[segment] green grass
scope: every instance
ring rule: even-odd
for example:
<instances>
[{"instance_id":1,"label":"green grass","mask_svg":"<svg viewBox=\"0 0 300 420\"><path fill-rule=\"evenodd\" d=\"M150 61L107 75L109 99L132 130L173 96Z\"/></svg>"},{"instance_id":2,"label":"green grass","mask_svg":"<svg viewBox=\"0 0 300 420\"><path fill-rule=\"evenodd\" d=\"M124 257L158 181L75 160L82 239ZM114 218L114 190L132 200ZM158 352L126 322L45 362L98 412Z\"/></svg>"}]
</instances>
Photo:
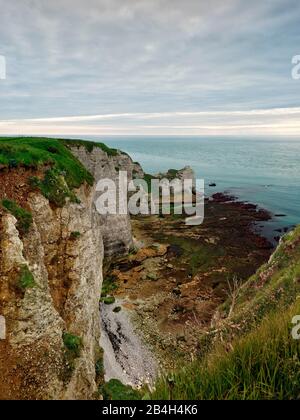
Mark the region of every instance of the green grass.
<instances>
[{"instance_id":1,"label":"green grass","mask_svg":"<svg viewBox=\"0 0 300 420\"><path fill-rule=\"evenodd\" d=\"M246 331L255 326L270 312L275 310L279 307L286 308L294 302L300 292L300 226L284 237L281 245L277 249L274 254L270 263L263 265L242 287L233 314L232 321L241 325L242 330ZM231 301L227 301L220 309L226 314ZM248 325L242 326L244 319L248 320Z\"/></svg>"},{"instance_id":2,"label":"green grass","mask_svg":"<svg viewBox=\"0 0 300 420\"><path fill-rule=\"evenodd\" d=\"M160 380L151 398L156 399L203 399L207 400L216 399L231 399L235 400L242 399L297 399L300 395L300 343L291 337L291 319L296 314L300 314L300 304L299 302L290 309L270 314L256 330L232 343L233 349L227 354L223 346L219 346L204 362L195 362L172 375L173 385L171 390L167 379Z\"/></svg>"},{"instance_id":3,"label":"green grass","mask_svg":"<svg viewBox=\"0 0 300 420\"><path fill-rule=\"evenodd\" d=\"M151 183L152 179L156 179L155 178L153 175L149 174L145 174L144 176L144 180L147 184L148 188L148 193L150 194L152 190Z\"/></svg>"},{"instance_id":4,"label":"green grass","mask_svg":"<svg viewBox=\"0 0 300 420\"><path fill-rule=\"evenodd\" d=\"M68 146L73 143L66 140L43 138L19 137L17 138L0 138L0 166L12 169L21 166L32 169L39 169L44 171L44 178L42 179L33 176L30 180L30 185L35 188L39 189L42 193L49 201L57 206L62 207L68 198L73 202L79 202L73 190L78 188L85 182L92 186L94 181L93 177L70 151ZM104 145L100 144L88 143L85 147L100 147L106 151L110 156L115 153Z\"/></svg>"},{"instance_id":5,"label":"green grass","mask_svg":"<svg viewBox=\"0 0 300 420\"><path fill-rule=\"evenodd\" d=\"M105 384L101 387L100 392L102 395L104 400L119 400L123 401L128 400L140 400L141 398L141 394L137 391L132 388L121 383L119 380L115 379L111 379L110 381Z\"/></svg>"},{"instance_id":6,"label":"green grass","mask_svg":"<svg viewBox=\"0 0 300 420\"><path fill-rule=\"evenodd\" d=\"M114 304L115 302L115 297L111 296L106 296L108 297L101 297L100 301L105 304L108 305Z\"/></svg>"},{"instance_id":7,"label":"green grass","mask_svg":"<svg viewBox=\"0 0 300 420\"><path fill-rule=\"evenodd\" d=\"M13 201L7 199L3 199L1 203L3 207L13 215L17 220L17 228L21 234L25 234L29 232L30 227L33 221L32 216L32 214L28 211L17 205L17 203Z\"/></svg>"},{"instance_id":8,"label":"green grass","mask_svg":"<svg viewBox=\"0 0 300 420\"><path fill-rule=\"evenodd\" d=\"M229 318L228 314L232 303L230 299L218 309L222 317L208 332L199 338L199 356L194 362L176 370L169 375L173 382L166 376L158 381L155 391L152 395L152 399L298 399L300 395L300 341L292 338L292 318L300 313L300 226L294 232L286 236L269 263L265 265L240 288L238 299Z\"/></svg>"},{"instance_id":9,"label":"green grass","mask_svg":"<svg viewBox=\"0 0 300 420\"><path fill-rule=\"evenodd\" d=\"M112 294L118 288L116 280L117 280L115 276L111 275L106 277L105 277L102 285L101 296L103 298L104 298Z\"/></svg>"},{"instance_id":10,"label":"green grass","mask_svg":"<svg viewBox=\"0 0 300 420\"><path fill-rule=\"evenodd\" d=\"M37 177L32 177L29 179L29 183L33 189L34 188L39 189L42 193L50 202L54 204L58 207L63 207L66 203L68 197L72 203L80 203L80 200L76 196L74 192L70 189L64 177L64 174L55 168L46 170L45 175L43 180L41 180Z\"/></svg>"},{"instance_id":11,"label":"green grass","mask_svg":"<svg viewBox=\"0 0 300 420\"><path fill-rule=\"evenodd\" d=\"M77 231L73 231L72 233L71 231L70 238L73 240L75 240L80 238L81 234L81 233Z\"/></svg>"},{"instance_id":12,"label":"green grass","mask_svg":"<svg viewBox=\"0 0 300 420\"><path fill-rule=\"evenodd\" d=\"M73 334L65 332L64 334L63 332L63 341L66 348L69 352L72 357L75 358L79 357L80 355L81 350L82 346L82 339L79 337Z\"/></svg>"},{"instance_id":13,"label":"green grass","mask_svg":"<svg viewBox=\"0 0 300 420\"><path fill-rule=\"evenodd\" d=\"M84 147L88 152L92 152L93 148L98 148L105 152L107 155L111 157L116 156L120 153L117 149L111 148L106 145L103 143L94 142L82 140L75 140L69 139L71 140L62 140L64 144L68 147L72 146L79 147Z\"/></svg>"},{"instance_id":14,"label":"green grass","mask_svg":"<svg viewBox=\"0 0 300 420\"><path fill-rule=\"evenodd\" d=\"M96 362L95 365L95 369L96 375L97 377L101 376L100 377L104 375L105 371L104 370L104 365L103 358L99 358Z\"/></svg>"},{"instance_id":15,"label":"green grass","mask_svg":"<svg viewBox=\"0 0 300 420\"><path fill-rule=\"evenodd\" d=\"M102 286L100 302L104 303L108 305L116 303L115 302L115 298L113 295L114 291L116 291L118 287L116 277L114 276L115 275L105 276Z\"/></svg>"},{"instance_id":16,"label":"green grass","mask_svg":"<svg viewBox=\"0 0 300 420\"><path fill-rule=\"evenodd\" d=\"M71 379L71 375L75 368L75 361L80 355L83 345L82 339L78 336L68 332L64 332L62 336L63 341L65 349L63 353L64 357L65 366L65 370L63 374L63 380L67 382Z\"/></svg>"},{"instance_id":17,"label":"green grass","mask_svg":"<svg viewBox=\"0 0 300 420\"><path fill-rule=\"evenodd\" d=\"M35 188L39 189L50 202L57 206L62 207L68 198L73 202L79 202L73 190L79 188L85 181L91 186L94 181L93 177L72 153L70 147L77 147L84 146L90 153L95 147L101 149L110 157L116 156L120 153L118 150L110 148L104 144L80 140L73 140L32 137L17 137L15 138L0 138L0 168L6 167L10 169L16 168L20 166L30 169L44 169L45 175L43 179L35 177L31 178L30 185Z\"/></svg>"},{"instance_id":18,"label":"green grass","mask_svg":"<svg viewBox=\"0 0 300 420\"><path fill-rule=\"evenodd\" d=\"M46 165L50 165L63 174L70 189L77 188L85 181L91 185L93 184L93 177L73 155L65 145L65 140L43 138L19 137L15 138L0 138L0 164L8 167L13 165L15 167L21 165L28 168L37 168Z\"/></svg>"},{"instance_id":19,"label":"green grass","mask_svg":"<svg viewBox=\"0 0 300 420\"><path fill-rule=\"evenodd\" d=\"M21 269L20 271L19 284L18 283L19 286L23 291L27 289L35 287L36 285L34 278L31 272L27 266L25 264Z\"/></svg>"},{"instance_id":20,"label":"green grass","mask_svg":"<svg viewBox=\"0 0 300 420\"><path fill-rule=\"evenodd\" d=\"M166 175L169 180L171 180L175 179L178 175L179 171L175 169L169 169Z\"/></svg>"}]
</instances>

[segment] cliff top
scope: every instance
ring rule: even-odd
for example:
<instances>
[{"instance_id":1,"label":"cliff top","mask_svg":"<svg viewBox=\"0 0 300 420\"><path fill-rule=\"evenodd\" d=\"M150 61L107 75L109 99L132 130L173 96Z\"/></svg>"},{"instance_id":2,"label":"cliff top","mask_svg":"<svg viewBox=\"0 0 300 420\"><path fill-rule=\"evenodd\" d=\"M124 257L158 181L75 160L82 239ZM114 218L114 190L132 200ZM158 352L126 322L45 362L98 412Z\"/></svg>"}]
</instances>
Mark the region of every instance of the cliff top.
<instances>
[{"instance_id":1,"label":"cliff top","mask_svg":"<svg viewBox=\"0 0 300 420\"><path fill-rule=\"evenodd\" d=\"M6 198L13 199L21 204L25 201L25 197L19 197L22 190L26 196L30 189L38 189L54 204L58 206L64 205L66 198L76 201L73 190L78 188L85 182L91 186L94 181L93 176L75 156L70 149L72 147L84 147L90 152L95 148L100 148L109 157L118 155L120 152L114 149L111 149L102 143L97 143L80 140L71 140L51 138L35 137L16 137L12 138L0 138L0 171L2 179L0 190L0 198ZM23 189L15 191L17 186L23 184Z\"/></svg>"}]
</instances>

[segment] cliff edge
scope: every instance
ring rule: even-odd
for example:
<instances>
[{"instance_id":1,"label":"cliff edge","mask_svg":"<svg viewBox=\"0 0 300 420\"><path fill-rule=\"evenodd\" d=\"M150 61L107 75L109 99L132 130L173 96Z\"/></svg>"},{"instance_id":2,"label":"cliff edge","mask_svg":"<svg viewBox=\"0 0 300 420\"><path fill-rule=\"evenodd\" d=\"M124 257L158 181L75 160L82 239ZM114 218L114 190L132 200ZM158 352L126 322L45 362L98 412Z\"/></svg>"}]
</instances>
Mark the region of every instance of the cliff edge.
<instances>
[{"instance_id":1,"label":"cliff edge","mask_svg":"<svg viewBox=\"0 0 300 420\"><path fill-rule=\"evenodd\" d=\"M99 303L102 281L102 264L104 255L112 256L128 252L132 242L130 222L127 216L99 216L94 207L96 180L101 177L117 178L118 170L130 170L130 176L142 173L141 168L126 155L100 144L50 139L0 139L0 330L0 399L88 399L97 397L97 365L101 357L99 345L100 330Z\"/></svg>"}]
</instances>

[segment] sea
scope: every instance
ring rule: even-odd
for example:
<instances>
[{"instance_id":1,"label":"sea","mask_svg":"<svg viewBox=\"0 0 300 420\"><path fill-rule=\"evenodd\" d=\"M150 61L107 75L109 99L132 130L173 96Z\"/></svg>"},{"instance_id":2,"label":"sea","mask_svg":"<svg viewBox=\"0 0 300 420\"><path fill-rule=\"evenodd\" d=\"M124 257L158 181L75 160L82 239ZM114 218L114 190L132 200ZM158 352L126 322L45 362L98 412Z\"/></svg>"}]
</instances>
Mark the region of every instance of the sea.
<instances>
[{"instance_id":1,"label":"sea","mask_svg":"<svg viewBox=\"0 0 300 420\"><path fill-rule=\"evenodd\" d=\"M128 153L134 161L138 161L146 172L153 174L171 169L180 169L189 164L194 170L198 179L205 179L206 193L209 196L217 192L227 192L234 195L240 200L253 203L271 212L274 216L271 221L260 226L266 236L272 239L276 234L277 229L288 229L300 223L300 137L285 137L281 136L269 137L207 136L209 137L183 136L80 136L86 139L104 142L111 147L120 149ZM216 183L216 187L209 187L211 183Z\"/></svg>"}]
</instances>

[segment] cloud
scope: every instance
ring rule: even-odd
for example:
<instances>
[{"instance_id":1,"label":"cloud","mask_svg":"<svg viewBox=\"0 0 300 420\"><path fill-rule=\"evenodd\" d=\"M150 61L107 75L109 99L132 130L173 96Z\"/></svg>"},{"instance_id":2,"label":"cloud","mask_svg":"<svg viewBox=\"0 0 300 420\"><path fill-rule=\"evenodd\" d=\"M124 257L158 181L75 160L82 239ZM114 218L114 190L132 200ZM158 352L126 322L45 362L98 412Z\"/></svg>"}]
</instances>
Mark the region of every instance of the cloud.
<instances>
[{"instance_id":1,"label":"cloud","mask_svg":"<svg viewBox=\"0 0 300 420\"><path fill-rule=\"evenodd\" d=\"M300 107L296 108L283 108L236 111L167 112L159 113L130 113L59 117L0 121L0 134L37 134L41 135L50 134L76 135L127 134L190 134L197 135L228 134L298 134L300 130Z\"/></svg>"},{"instance_id":2,"label":"cloud","mask_svg":"<svg viewBox=\"0 0 300 420\"><path fill-rule=\"evenodd\" d=\"M5 55L7 62L7 80L0 81L1 121L17 121L20 131L29 129L29 120L37 120L31 126L44 132L56 123L57 131L62 124L69 126L68 132L79 130L79 122L82 130L109 130L104 121L112 120L111 132L119 132L122 128L127 132L148 130L145 120L161 127L161 131L166 132L169 125L175 127L200 125L209 126L211 121L219 127L229 124L232 112L247 112L264 110L265 124L272 109L287 108L290 115L299 102L300 83L291 79L291 57L299 53L299 31L300 3L295 0L274 0L270 2L235 0L214 0L207 2L196 0L57 0L49 2L33 0L0 0L0 54ZM247 123L245 114L234 114L234 118ZM182 115L183 110L190 115ZM1 123L1 131L6 127Z\"/></svg>"}]
</instances>

